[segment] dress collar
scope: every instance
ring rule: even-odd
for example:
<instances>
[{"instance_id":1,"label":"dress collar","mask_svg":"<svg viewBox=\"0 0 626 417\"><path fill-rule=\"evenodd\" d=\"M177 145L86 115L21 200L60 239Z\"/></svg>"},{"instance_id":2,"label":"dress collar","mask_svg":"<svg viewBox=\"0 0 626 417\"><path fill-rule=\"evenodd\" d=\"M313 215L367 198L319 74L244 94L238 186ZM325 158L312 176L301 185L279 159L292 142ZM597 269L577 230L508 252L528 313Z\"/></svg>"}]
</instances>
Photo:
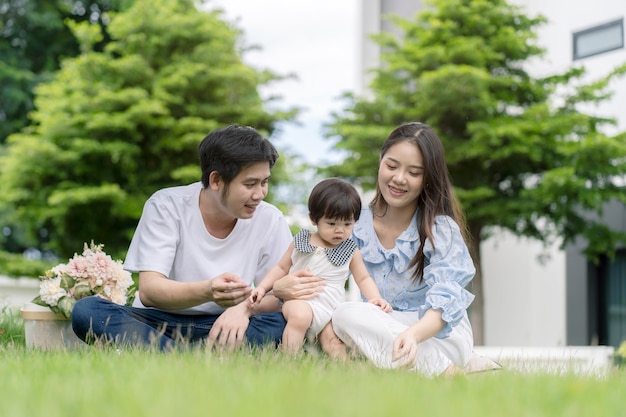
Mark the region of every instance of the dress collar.
<instances>
[{"instance_id":1,"label":"dress collar","mask_svg":"<svg viewBox=\"0 0 626 417\"><path fill-rule=\"evenodd\" d=\"M373 223L373 213L369 207L364 207L359 220L356 224L353 233L354 238L359 242L360 249L368 263L379 264L392 260L391 267L399 273L406 270L419 246L419 235L417 227L417 212L413 217L407 229L402 232L396 240L396 245L391 249L385 249L380 243L376 234Z\"/></svg>"},{"instance_id":2,"label":"dress collar","mask_svg":"<svg viewBox=\"0 0 626 417\"><path fill-rule=\"evenodd\" d=\"M353 240L349 239L330 249L324 248L319 248L324 250L329 261L336 266L341 266L350 260L357 246ZM297 251L304 253L314 253L318 248L310 244L310 231L306 229L302 229L294 238L294 246Z\"/></svg>"}]
</instances>

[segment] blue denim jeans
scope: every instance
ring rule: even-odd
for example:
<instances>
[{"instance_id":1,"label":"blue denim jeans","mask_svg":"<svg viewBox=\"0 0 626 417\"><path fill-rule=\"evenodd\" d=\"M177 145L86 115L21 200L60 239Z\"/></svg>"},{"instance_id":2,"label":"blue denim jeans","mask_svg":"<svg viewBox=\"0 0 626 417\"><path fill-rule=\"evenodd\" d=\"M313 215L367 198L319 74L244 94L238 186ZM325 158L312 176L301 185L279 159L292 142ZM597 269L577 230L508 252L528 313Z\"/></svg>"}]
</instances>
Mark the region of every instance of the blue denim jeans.
<instances>
[{"instance_id":1,"label":"blue denim jeans","mask_svg":"<svg viewBox=\"0 0 626 417\"><path fill-rule=\"evenodd\" d=\"M219 315L185 315L147 308L139 308L119 305L95 296L90 296L77 301L72 313L72 328L80 339L88 343L98 341L119 345L153 347L163 350L170 350L179 346L186 347L205 340ZM252 316L245 334L249 346L273 345L275 348L280 343L286 322L281 312L272 312Z\"/></svg>"}]
</instances>

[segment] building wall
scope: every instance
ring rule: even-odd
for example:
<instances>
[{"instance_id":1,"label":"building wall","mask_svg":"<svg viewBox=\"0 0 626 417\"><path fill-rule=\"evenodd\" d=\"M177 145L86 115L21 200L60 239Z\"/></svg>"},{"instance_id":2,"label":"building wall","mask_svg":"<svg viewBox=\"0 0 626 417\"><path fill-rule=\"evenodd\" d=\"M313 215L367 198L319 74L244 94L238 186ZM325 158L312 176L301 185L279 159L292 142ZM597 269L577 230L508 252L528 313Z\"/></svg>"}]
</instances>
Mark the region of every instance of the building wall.
<instances>
[{"instance_id":1,"label":"building wall","mask_svg":"<svg viewBox=\"0 0 626 417\"><path fill-rule=\"evenodd\" d=\"M360 16L359 34L360 46L358 49L358 55L357 62L360 69L357 73L358 80L356 86L356 93L360 95L366 94L369 85L372 78L371 73L368 71L379 66L380 47L369 39L370 35L381 32L381 4L380 0L361 0L358 4Z\"/></svg>"},{"instance_id":2,"label":"building wall","mask_svg":"<svg viewBox=\"0 0 626 417\"><path fill-rule=\"evenodd\" d=\"M391 14L403 16L409 18L415 13L424 7L422 0L361 0L358 4L361 17L359 29L360 31L359 37L362 41L359 49L358 60L359 65L362 70L358 71L357 94L367 94L367 88L372 78L372 76L368 69L377 68L380 62L379 57L380 53L380 49L378 45L370 40L370 36L384 31L386 32L397 33L398 29L384 16Z\"/></svg>"},{"instance_id":3,"label":"building wall","mask_svg":"<svg viewBox=\"0 0 626 417\"><path fill-rule=\"evenodd\" d=\"M485 309L485 346L566 346L565 253L555 245L546 247L540 242L529 238L517 237L505 230L495 230L492 237L481 243Z\"/></svg>"},{"instance_id":4,"label":"building wall","mask_svg":"<svg viewBox=\"0 0 626 417\"><path fill-rule=\"evenodd\" d=\"M563 72L572 66L584 66L587 72L587 79L596 79L605 75L612 69L626 62L626 49L620 49L574 61L573 56L573 33L622 18L626 19L626 0L597 0L592 2L581 0L571 0L565 8L561 2L540 0L514 0L514 2L520 4L529 15L541 14L549 20L538 32L540 44L547 49L546 57L540 61L529 62L528 68L534 75L546 75ZM606 133L613 133L626 130L626 83L626 79L621 79L611 85L611 89L615 91L614 98L599 107L588 107L583 110L603 115L616 117L619 125L615 128L609 128Z\"/></svg>"},{"instance_id":5,"label":"building wall","mask_svg":"<svg viewBox=\"0 0 626 417\"><path fill-rule=\"evenodd\" d=\"M577 239L575 243L570 245L566 249L566 292L565 296L566 302L566 314L567 320L565 324L568 345L582 345L595 344L590 332L593 312L589 307L588 301L590 288L588 284L590 272L586 258L580 255L585 246L581 239Z\"/></svg>"}]
</instances>

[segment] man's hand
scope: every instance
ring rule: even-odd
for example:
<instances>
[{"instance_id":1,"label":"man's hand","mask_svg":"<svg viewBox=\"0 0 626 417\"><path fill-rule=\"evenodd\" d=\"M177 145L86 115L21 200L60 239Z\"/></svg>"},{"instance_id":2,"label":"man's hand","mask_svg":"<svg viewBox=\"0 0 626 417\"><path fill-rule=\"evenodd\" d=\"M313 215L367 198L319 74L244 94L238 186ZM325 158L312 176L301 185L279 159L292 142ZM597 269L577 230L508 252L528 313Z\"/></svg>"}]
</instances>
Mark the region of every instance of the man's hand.
<instances>
[{"instance_id":1,"label":"man's hand","mask_svg":"<svg viewBox=\"0 0 626 417\"><path fill-rule=\"evenodd\" d=\"M301 300L311 299L317 297L323 290L326 283L322 278L314 276L309 270L298 270L300 271L295 271L283 277L275 282L273 288L273 292L275 296L284 301L296 299Z\"/></svg>"},{"instance_id":2,"label":"man's hand","mask_svg":"<svg viewBox=\"0 0 626 417\"><path fill-rule=\"evenodd\" d=\"M208 336L207 343L209 347L215 347L219 349L233 350L242 346L245 339L245 333L249 324L250 318L250 311L245 302L226 310L220 315L213 325Z\"/></svg>"},{"instance_id":3,"label":"man's hand","mask_svg":"<svg viewBox=\"0 0 626 417\"><path fill-rule=\"evenodd\" d=\"M209 281L210 289L212 296L212 301L225 308L233 306L238 304L245 300L253 289L236 275L231 273L223 273Z\"/></svg>"}]
</instances>

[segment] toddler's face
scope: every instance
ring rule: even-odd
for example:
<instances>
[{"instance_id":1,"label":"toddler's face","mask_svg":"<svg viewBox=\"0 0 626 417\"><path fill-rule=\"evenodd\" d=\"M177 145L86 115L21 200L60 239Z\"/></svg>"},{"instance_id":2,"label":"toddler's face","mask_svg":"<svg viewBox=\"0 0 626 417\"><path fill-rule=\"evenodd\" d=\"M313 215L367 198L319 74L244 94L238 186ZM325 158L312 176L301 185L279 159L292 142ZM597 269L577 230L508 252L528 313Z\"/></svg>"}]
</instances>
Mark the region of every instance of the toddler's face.
<instances>
[{"instance_id":1,"label":"toddler's face","mask_svg":"<svg viewBox=\"0 0 626 417\"><path fill-rule=\"evenodd\" d=\"M327 247L333 247L348 239L351 236L354 225L354 220L347 220L333 219L322 217L317 223L317 233Z\"/></svg>"}]
</instances>

